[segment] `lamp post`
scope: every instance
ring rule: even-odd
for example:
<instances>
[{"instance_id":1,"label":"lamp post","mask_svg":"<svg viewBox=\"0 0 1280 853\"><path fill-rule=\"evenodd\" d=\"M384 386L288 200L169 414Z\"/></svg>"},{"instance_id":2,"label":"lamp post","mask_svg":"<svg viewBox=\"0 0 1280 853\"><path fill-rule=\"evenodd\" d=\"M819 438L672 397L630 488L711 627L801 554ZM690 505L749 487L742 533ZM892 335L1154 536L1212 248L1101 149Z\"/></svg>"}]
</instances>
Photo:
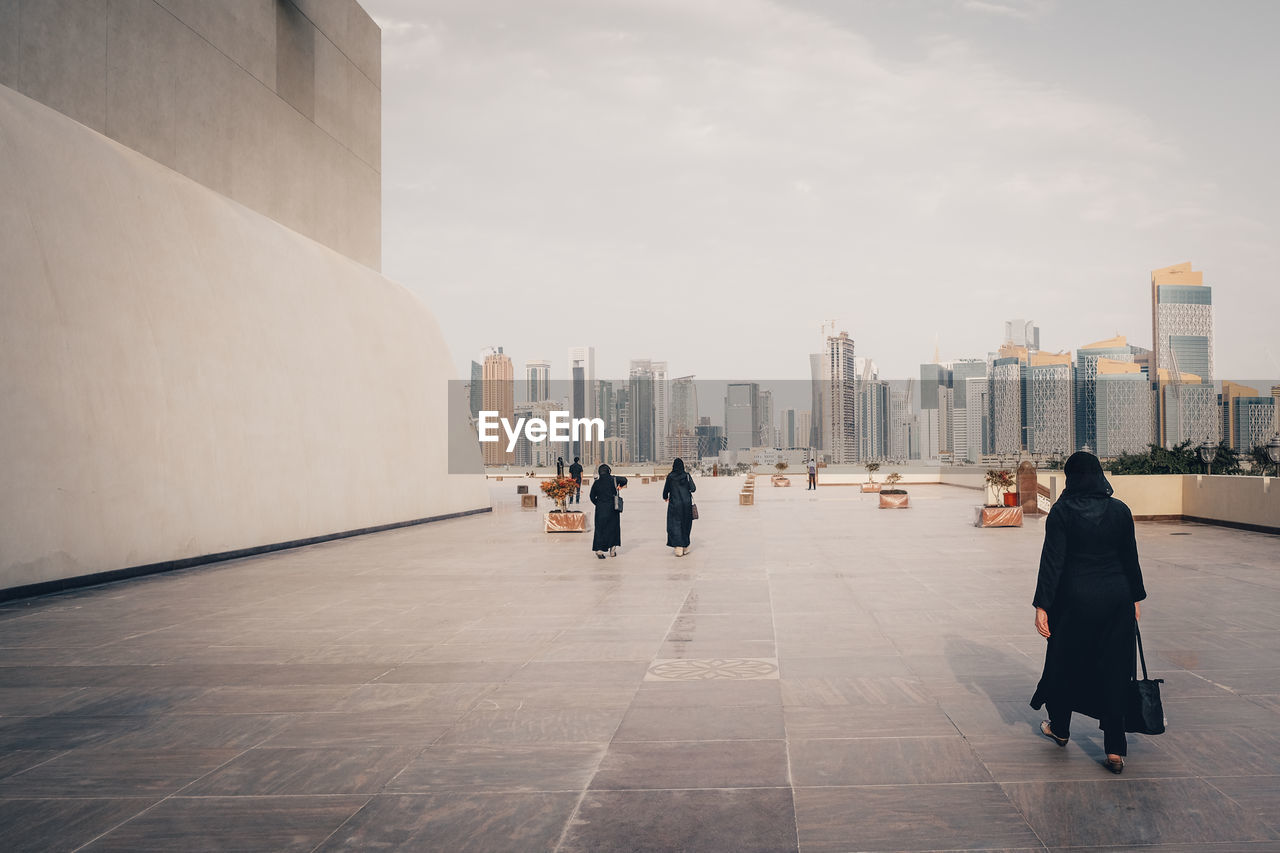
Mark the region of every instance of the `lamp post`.
<instances>
[{"instance_id":1,"label":"lamp post","mask_svg":"<svg viewBox=\"0 0 1280 853\"><path fill-rule=\"evenodd\" d=\"M1277 474L1280 475L1280 433L1276 433L1265 447L1268 456L1277 468Z\"/></svg>"},{"instance_id":2,"label":"lamp post","mask_svg":"<svg viewBox=\"0 0 1280 853\"><path fill-rule=\"evenodd\" d=\"M1198 447L1198 454L1200 458L1206 465L1206 474L1211 474L1211 463L1216 454L1216 446L1206 437L1205 441Z\"/></svg>"}]
</instances>

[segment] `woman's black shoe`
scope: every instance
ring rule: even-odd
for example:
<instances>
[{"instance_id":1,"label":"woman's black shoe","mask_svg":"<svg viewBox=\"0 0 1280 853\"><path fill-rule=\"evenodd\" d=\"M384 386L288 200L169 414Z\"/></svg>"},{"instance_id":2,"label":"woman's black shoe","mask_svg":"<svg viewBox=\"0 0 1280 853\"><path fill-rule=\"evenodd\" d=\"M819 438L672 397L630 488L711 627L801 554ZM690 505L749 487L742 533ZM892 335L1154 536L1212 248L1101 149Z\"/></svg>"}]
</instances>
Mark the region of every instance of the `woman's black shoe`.
<instances>
[{"instance_id":1,"label":"woman's black shoe","mask_svg":"<svg viewBox=\"0 0 1280 853\"><path fill-rule=\"evenodd\" d=\"M1040 728L1041 733L1055 742L1060 747L1065 747L1070 738L1061 738L1053 733L1049 721L1042 721Z\"/></svg>"}]
</instances>

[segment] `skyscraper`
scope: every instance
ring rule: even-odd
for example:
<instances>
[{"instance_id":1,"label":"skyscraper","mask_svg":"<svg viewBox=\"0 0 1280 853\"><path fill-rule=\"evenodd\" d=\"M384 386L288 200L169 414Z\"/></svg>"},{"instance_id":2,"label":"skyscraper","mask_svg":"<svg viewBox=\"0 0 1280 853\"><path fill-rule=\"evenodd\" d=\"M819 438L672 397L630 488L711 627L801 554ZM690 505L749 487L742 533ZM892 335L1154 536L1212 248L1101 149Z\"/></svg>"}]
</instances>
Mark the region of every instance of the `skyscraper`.
<instances>
[{"instance_id":1,"label":"skyscraper","mask_svg":"<svg viewBox=\"0 0 1280 853\"><path fill-rule=\"evenodd\" d=\"M824 429L824 438L833 463L845 464L857 461L858 455L857 432L857 368L854 342L845 331L836 336L828 336L825 355L825 372L828 391L826 397L830 405L826 413L827 423Z\"/></svg>"},{"instance_id":2,"label":"skyscraper","mask_svg":"<svg viewBox=\"0 0 1280 853\"><path fill-rule=\"evenodd\" d=\"M727 387L725 401L725 427L726 449L736 451L753 448L759 444L758 426L760 422L759 411L759 383L747 382L745 383L730 383Z\"/></svg>"},{"instance_id":3,"label":"skyscraper","mask_svg":"<svg viewBox=\"0 0 1280 853\"><path fill-rule=\"evenodd\" d=\"M795 414L795 427L791 447L796 448L809 448L812 437L812 425L811 412L807 410L798 410Z\"/></svg>"},{"instance_id":4,"label":"skyscraper","mask_svg":"<svg viewBox=\"0 0 1280 853\"><path fill-rule=\"evenodd\" d=\"M1113 362L1136 363L1136 356L1143 350L1128 344L1126 336L1118 335L1112 338L1084 345L1076 351L1075 396L1076 451L1087 447L1096 452L1098 444L1096 430L1098 418L1096 395L1096 386L1099 360L1106 359ZM1143 422L1150 423L1149 416Z\"/></svg>"},{"instance_id":5,"label":"skyscraper","mask_svg":"<svg viewBox=\"0 0 1280 853\"><path fill-rule=\"evenodd\" d=\"M1151 441L1153 409L1151 385L1137 363L1101 358L1096 361L1094 380L1094 422L1090 432L1093 437L1092 451L1101 458L1111 458L1128 453L1142 453Z\"/></svg>"},{"instance_id":6,"label":"skyscraper","mask_svg":"<svg viewBox=\"0 0 1280 853\"><path fill-rule=\"evenodd\" d=\"M543 360L531 360L525 362L526 386L526 402L536 402L551 399L550 380L551 362Z\"/></svg>"},{"instance_id":7,"label":"skyscraper","mask_svg":"<svg viewBox=\"0 0 1280 853\"><path fill-rule=\"evenodd\" d=\"M656 462L657 443L655 439L654 392L654 377L653 362L648 359L634 359L630 362L628 382L629 393L628 398L630 431L628 447L632 462Z\"/></svg>"},{"instance_id":8,"label":"skyscraper","mask_svg":"<svg viewBox=\"0 0 1280 853\"><path fill-rule=\"evenodd\" d=\"M979 411L978 428L976 433L970 430L969 406L969 389L973 386L970 379L980 379L982 386L986 387L988 365L985 359L959 359L947 365L951 375L952 398L951 437L951 448L955 461L977 461L982 453L982 416L985 411L986 393L981 393L978 401Z\"/></svg>"},{"instance_id":9,"label":"skyscraper","mask_svg":"<svg viewBox=\"0 0 1280 853\"><path fill-rule=\"evenodd\" d=\"M1040 349L1039 329L1032 320L1015 319L1004 322L1004 343L1034 351Z\"/></svg>"},{"instance_id":10,"label":"skyscraper","mask_svg":"<svg viewBox=\"0 0 1280 853\"><path fill-rule=\"evenodd\" d=\"M688 461L697 458L698 452L695 429L699 420L698 401L694 377L691 375L670 380L670 412L668 418L669 443L667 448L672 458L678 456Z\"/></svg>"},{"instance_id":11,"label":"skyscraper","mask_svg":"<svg viewBox=\"0 0 1280 853\"><path fill-rule=\"evenodd\" d=\"M1070 353L1053 354L1037 352L1030 354L1026 375L1026 449L1033 454L1054 454L1069 455L1075 450L1074 429L1075 398L1072 366Z\"/></svg>"},{"instance_id":12,"label":"skyscraper","mask_svg":"<svg viewBox=\"0 0 1280 853\"><path fill-rule=\"evenodd\" d=\"M759 420L757 431L759 436L758 442L759 446L772 447L777 447L779 443L777 439L774 415L772 390L766 389L761 390L757 409Z\"/></svg>"},{"instance_id":13,"label":"skyscraper","mask_svg":"<svg viewBox=\"0 0 1280 853\"><path fill-rule=\"evenodd\" d=\"M997 358L993 361L990 384L989 403L991 410L991 448L993 453L1003 455L1019 454L1023 446L1023 405L1022 380L1025 367L1022 360L1016 354Z\"/></svg>"},{"instance_id":14,"label":"skyscraper","mask_svg":"<svg viewBox=\"0 0 1280 853\"><path fill-rule=\"evenodd\" d=\"M486 411L496 411L499 418L514 419L514 374L512 360L503 353L502 347L498 347L496 351L485 356L482 368L482 383L483 387L482 408ZM506 452L506 442L500 439L482 444L485 465L501 465L515 462L514 454Z\"/></svg>"},{"instance_id":15,"label":"skyscraper","mask_svg":"<svg viewBox=\"0 0 1280 853\"><path fill-rule=\"evenodd\" d=\"M655 462L668 462L674 455L668 446L668 438L670 433L669 414L669 386L667 361L652 361L651 366L653 377L653 443L654 447L653 458Z\"/></svg>"},{"instance_id":16,"label":"skyscraper","mask_svg":"<svg viewBox=\"0 0 1280 853\"><path fill-rule=\"evenodd\" d=\"M594 348L589 346L569 347L568 354L570 389L570 409L572 418L596 418L595 406L597 401ZM584 464L589 464L594 461L592 445L581 441L573 441L570 450L570 456L580 456Z\"/></svg>"},{"instance_id":17,"label":"skyscraper","mask_svg":"<svg viewBox=\"0 0 1280 853\"><path fill-rule=\"evenodd\" d=\"M827 449L825 433L827 429L826 414L829 407L828 395L829 387L826 375L826 363L822 353L810 354L811 408L811 434L807 445L814 449L820 455Z\"/></svg>"},{"instance_id":18,"label":"skyscraper","mask_svg":"<svg viewBox=\"0 0 1280 853\"><path fill-rule=\"evenodd\" d=\"M1213 379L1213 327L1212 288L1203 284L1203 272L1193 270L1190 261L1151 271L1153 332L1152 380L1157 387L1156 440L1167 447L1187 439L1198 442L1206 438L1216 442L1220 427L1216 412L1216 395L1201 390L1183 391L1188 385L1208 385ZM1214 406L1207 407L1206 402L1212 395Z\"/></svg>"},{"instance_id":19,"label":"skyscraper","mask_svg":"<svg viewBox=\"0 0 1280 853\"><path fill-rule=\"evenodd\" d=\"M468 395L471 417L473 421L478 417L478 413L483 407L483 369L480 363L473 360L470 364L470 380L468 384Z\"/></svg>"}]
</instances>

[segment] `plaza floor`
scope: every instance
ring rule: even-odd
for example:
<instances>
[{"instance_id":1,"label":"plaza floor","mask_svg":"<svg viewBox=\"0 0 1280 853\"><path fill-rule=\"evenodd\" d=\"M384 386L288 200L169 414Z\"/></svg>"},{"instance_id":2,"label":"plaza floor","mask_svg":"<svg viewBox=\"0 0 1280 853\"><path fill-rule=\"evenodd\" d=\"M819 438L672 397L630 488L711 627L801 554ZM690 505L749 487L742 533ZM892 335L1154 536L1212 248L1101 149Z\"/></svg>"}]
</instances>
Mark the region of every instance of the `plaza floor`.
<instances>
[{"instance_id":1,"label":"plaza floor","mask_svg":"<svg viewBox=\"0 0 1280 853\"><path fill-rule=\"evenodd\" d=\"M1149 666L1162 678L1169 731L1160 737L1132 736L1127 769L1118 777L1101 768L1101 732L1079 718L1063 750L1035 734L1039 715L1027 706L1044 654L1030 609L1043 521L1008 530L971 527L977 493L946 486L912 486L910 510L879 510L874 496L843 486L807 492L798 477L794 488L762 488L754 507L737 505L738 480L700 480L692 553L677 559L665 545L664 510L657 483L628 488L621 554L600 562L581 534L544 534L539 512L519 509L513 480L494 482L495 512L0 606L0 850L75 850L755 851L1134 849L1280 851L1280 537L1191 524L1140 523L1139 546L1149 595L1142 622Z\"/></svg>"}]
</instances>

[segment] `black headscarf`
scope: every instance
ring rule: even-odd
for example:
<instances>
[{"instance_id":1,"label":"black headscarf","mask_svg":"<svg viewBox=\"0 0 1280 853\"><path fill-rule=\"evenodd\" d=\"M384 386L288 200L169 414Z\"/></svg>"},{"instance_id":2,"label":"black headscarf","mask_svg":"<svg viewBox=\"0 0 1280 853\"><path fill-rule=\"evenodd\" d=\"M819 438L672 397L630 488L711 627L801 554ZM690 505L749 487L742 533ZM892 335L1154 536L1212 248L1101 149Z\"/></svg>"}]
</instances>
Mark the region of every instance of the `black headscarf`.
<instances>
[{"instance_id":1,"label":"black headscarf","mask_svg":"<svg viewBox=\"0 0 1280 853\"><path fill-rule=\"evenodd\" d=\"M677 456L673 461L671 474L681 474L685 472L685 466L682 459Z\"/></svg>"},{"instance_id":2,"label":"black headscarf","mask_svg":"<svg viewBox=\"0 0 1280 853\"><path fill-rule=\"evenodd\" d=\"M1113 493L1113 489L1104 476L1100 461L1091 453L1082 451L1071 454L1064 467L1066 478L1066 486L1061 497L1110 497Z\"/></svg>"},{"instance_id":3,"label":"black headscarf","mask_svg":"<svg viewBox=\"0 0 1280 853\"><path fill-rule=\"evenodd\" d=\"M617 494L616 484L612 475L610 467L606 464L601 464L598 468L598 479L599 487L598 494L606 497Z\"/></svg>"}]
</instances>

